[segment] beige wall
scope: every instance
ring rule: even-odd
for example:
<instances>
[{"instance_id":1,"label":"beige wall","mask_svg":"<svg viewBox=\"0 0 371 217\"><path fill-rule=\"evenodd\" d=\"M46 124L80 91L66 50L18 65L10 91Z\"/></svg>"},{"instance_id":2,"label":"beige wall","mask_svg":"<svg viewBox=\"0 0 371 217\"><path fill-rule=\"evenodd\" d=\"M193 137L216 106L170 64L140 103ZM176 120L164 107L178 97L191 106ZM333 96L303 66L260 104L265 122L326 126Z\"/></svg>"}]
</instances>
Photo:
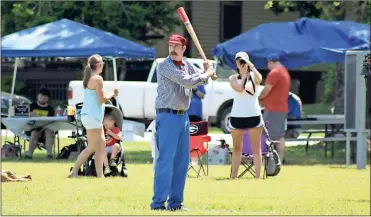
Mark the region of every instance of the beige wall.
<instances>
[{"instance_id":1,"label":"beige wall","mask_svg":"<svg viewBox=\"0 0 371 217\"><path fill-rule=\"evenodd\" d=\"M215 45L219 43L220 27L220 1L192 1L192 24L205 54L208 58L212 58L211 54L211 50ZM197 57L201 58L197 49L192 45L192 57L198 58Z\"/></svg>"},{"instance_id":2,"label":"beige wall","mask_svg":"<svg viewBox=\"0 0 371 217\"><path fill-rule=\"evenodd\" d=\"M264 8L266 1L246 1L244 2L243 3L243 32L244 32L259 25L264 23L275 22L284 22L293 21L299 18L299 13L297 12L293 12L283 13L277 16L272 12L269 10Z\"/></svg>"}]
</instances>

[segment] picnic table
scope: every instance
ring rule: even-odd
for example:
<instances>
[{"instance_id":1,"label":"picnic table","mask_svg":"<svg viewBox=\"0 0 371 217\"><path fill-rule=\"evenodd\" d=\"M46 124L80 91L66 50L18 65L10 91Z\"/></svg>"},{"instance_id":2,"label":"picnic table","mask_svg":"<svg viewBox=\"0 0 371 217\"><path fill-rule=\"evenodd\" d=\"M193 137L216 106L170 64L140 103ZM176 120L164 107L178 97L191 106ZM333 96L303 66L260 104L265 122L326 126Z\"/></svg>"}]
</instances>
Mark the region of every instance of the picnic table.
<instances>
[{"instance_id":1,"label":"picnic table","mask_svg":"<svg viewBox=\"0 0 371 217\"><path fill-rule=\"evenodd\" d=\"M56 132L62 130L71 130L76 128L76 123L74 122L69 122L67 116L53 116L51 117L10 117L2 119L2 121L7 128L8 129L13 133L16 135L22 134L23 131L30 131L37 128L41 127L52 130L54 132Z\"/></svg>"},{"instance_id":2,"label":"picnic table","mask_svg":"<svg viewBox=\"0 0 371 217\"><path fill-rule=\"evenodd\" d=\"M334 141L346 141L346 162L349 162L348 156L350 151L350 141L356 141L357 138L349 136L347 132L344 131L345 117L344 115L308 115L308 118L292 119L288 119L287 125L324 125L325 130L304 130L303 132L309 133L308 138L286 139L286 141L307 141L306 146L306 154L309 155L309 141L321 141L325 142L325 157L327 157L327 150L328 142L331 142L331 156L334 157ZM325 138L313 137L311 135L316 133L325 133ZM335 136L339 134L343 136Z\"/></svg>"},{"instance_id":3,"label":"picnic table","mask_svg":"<svg viewBox=\"0 0 371 217\"><path fill-rule=\"evenodd\" d=\"M68 121L68 116L53 116L51 117L10 117L2 119L3 124L15 135L14 142L20 144L19 141L20 137L26 140L29 140L29 136L25 134L25 132L42 127L42 128L49 129L56 133L61 130L71 130L76 129L76 124L81 124L78 122L72 122ZM58 139L58 153L59 151L59 136Z\"/></svg>"}]
</instances>

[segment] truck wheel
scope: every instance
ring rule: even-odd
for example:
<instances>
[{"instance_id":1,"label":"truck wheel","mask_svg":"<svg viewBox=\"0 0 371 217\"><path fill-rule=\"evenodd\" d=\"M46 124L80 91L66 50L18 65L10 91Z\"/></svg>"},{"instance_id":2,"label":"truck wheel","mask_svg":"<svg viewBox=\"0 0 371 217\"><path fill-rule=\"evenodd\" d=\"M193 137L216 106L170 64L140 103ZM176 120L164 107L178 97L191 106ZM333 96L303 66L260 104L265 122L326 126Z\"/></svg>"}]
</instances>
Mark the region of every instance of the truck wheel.
<instances>
[{"instance_id":1,"label":"truck wheel","mask_svg":"<svg viewBox=\"0 0 371 217\"><path fill-rule=\"evenodd\" d=\"M227 134L231 133L230 117L232 108L231 106L230 106L226 108L223 112L220 118L220 127L224 133L228 133Z\"/></svg>"}]
</instances>

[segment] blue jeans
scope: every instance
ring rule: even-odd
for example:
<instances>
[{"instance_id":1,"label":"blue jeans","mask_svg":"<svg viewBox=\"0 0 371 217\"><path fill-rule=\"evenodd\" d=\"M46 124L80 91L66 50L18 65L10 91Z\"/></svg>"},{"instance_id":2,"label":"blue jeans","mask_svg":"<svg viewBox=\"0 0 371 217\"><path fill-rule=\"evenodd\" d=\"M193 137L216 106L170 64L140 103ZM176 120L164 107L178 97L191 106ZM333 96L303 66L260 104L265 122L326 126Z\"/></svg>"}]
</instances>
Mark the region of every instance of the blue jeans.
<instances>
[{"instance_id":1,"label":"blue jeans","mask_svg":"<svg viewBox=\"0 0 371 217\"><path fill-rule=\"evenodd\" d=\"M180 115L165 113L158 113L156 117L156 140L159 153L155 166L154 183L154 195L152 199L151 208L163 207L167 199L168 208L174 208L180 205L183 201L183 196L189 161L189 145L190 141L189 122L188 114Z\"/></svg>"}]
</instances>

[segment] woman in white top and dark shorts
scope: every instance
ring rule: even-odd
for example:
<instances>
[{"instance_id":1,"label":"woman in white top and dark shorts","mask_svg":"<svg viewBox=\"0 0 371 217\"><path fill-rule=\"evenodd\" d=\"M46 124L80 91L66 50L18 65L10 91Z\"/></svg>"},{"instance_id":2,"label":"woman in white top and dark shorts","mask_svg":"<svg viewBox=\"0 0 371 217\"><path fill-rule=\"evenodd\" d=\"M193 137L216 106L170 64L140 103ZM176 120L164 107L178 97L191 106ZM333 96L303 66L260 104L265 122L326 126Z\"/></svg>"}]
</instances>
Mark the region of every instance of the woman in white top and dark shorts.
<instances>
[{"instance_id":1,"label":"woman in white top and dark shorts","mask_svg":"<svg viewBox=\"0 0 371 217\"><path fill-rule=\"evenodd\" d=\"M234 179L237 177L239 166L241 163L243 138L245 130L248 129L249 134L254 158L254 163L256 175L256 179L259 179L262 165L261 142L261 138L264 122L261 112L261 109L258 98L259 93L255 93L262 80L262 76L261 75L250 61L247 52L240 52L236 54L235 59L237 67L238 75L233 75L229 78L231 86L235 92L230 121L232 128L231 132L233 140L232 169L231 178Z\"/></svg>"}]
</instances>

